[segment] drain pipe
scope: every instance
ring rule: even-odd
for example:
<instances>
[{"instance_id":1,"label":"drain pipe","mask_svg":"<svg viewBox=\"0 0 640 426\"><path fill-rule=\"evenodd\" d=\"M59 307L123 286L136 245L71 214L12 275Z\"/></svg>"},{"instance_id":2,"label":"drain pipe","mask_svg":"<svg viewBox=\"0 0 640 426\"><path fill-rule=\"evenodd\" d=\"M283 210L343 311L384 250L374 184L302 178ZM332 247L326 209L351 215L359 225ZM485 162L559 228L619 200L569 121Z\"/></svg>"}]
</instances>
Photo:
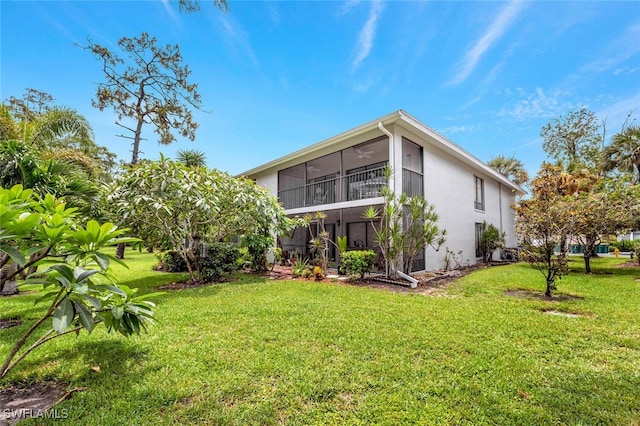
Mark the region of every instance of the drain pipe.
<instances>
[{"instance_id":1,"label":"drain pipe","mask_svg":"<svg viewBox=\"0 0 640 426\"><path fill-rule=\"evenodd\" d=\"M389 138L389 142L391 146L391 158L389 162L390 165L395 161L395 145L393 135L383 126L382 122L378 122L378 128ZM393 182L393 192L395 193L396 186L395 181L394 170L390 167L391 173L390 177ZM389 277L389 263L385 261L386 277Z\"/></svg>"},{"instance_id":2,"label":"drain pipe","mask_svg":"<svg viewBox=\"0 0 640 426\"><path fill-rule=\"evenodd\" d=\"M391 146L392 152L391 151L392 158L390 162L389 161L390 165L394 164L395 158L395 142L392 134L383 126L382 122L378 122L378 127L385 135L389 137L389 142ZM393 192L396 193L396 188L395 171L392 167Z\"/></svg>"}]
</instances>

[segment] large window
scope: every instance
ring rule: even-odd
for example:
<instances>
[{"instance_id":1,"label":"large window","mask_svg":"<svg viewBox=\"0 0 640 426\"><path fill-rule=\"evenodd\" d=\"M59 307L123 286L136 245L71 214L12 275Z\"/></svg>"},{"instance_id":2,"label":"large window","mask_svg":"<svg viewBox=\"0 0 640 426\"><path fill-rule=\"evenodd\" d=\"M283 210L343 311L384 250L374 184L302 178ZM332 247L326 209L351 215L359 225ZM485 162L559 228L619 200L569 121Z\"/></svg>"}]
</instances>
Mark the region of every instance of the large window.
<instances>
[{"instance_id":1,"label":"large window","mask_svg":"<svg viewBox=\"0 0 640 426\"><path fill-rule=\"evenodd\" d=\"M475 197L474 206L476 210L484 211L485 209L484 186L484 182L482 178L475 176Z\"/></svg>"}]
</instances>

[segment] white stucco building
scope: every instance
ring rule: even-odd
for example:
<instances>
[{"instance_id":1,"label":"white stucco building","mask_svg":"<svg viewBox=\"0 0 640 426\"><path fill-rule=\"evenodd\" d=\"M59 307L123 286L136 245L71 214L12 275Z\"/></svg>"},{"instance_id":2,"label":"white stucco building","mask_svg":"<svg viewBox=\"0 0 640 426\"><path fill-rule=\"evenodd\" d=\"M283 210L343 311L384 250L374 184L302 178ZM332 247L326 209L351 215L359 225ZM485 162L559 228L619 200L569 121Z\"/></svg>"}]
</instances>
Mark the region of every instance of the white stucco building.
<instances>
[{"instance_id":1,"label":"white stucco building","mask_svg":"<svg viewBox=\"0 0 640 426\"><path fill-rule=\"evenodd\" d=\"M514 214L510 207L517 194L524 194L522 189L446 138L405 112L400 110L240 174L254 180L277 196L291 216L324 210L327 215L325 223L332 240L336 242L336 236L347 235L348 248L376 248L372 227L362 216L364 209L371 205L382 205L380 190L387 183L396 193L405 192L411 196L422 195L434 206L440 218L439 226L447 230L447 240L444 245L456 253L461 250L463 259L474 263L479 260L477 250L477 228L484 220L506 233L508 246L515 246ZM445 252L444 246L439 252L427 248L425 255L414 263L414 270L443 268ZM299 229L289 238L281 238L282 250L306 252L309 238L305 229ZM390 182L386 182L383 171L388 164L393 172ZM336 259L338 250L332 250L331 257Z\"/></svg>"}]
</instances>

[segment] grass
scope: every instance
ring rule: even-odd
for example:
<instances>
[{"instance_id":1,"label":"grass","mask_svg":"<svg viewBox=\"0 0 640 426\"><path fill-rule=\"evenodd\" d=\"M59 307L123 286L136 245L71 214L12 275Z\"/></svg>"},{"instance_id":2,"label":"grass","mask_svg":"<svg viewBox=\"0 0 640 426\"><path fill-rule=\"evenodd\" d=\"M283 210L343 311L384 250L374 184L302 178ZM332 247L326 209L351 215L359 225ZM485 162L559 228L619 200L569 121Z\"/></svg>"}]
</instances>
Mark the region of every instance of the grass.
<instances>
[{"instance_id":1,"label":"grass","mask_svg":"<svg viewBox=\"0 0 640 426\"><path fill-rule=\"evenodd\" d=\"M171 291L158 298L157 323L148 334L128 339L97 330L90 336L60 338L32 355L8 377L12 381L58 379L72 387L87 387L56 408L68 410L69 418L55 420L55 424L120 424L125 419L141 424L406 424L640 424L640 268L617 269L620 260L606 258L593 260L594 275L581 274L582 260L572 263L573 273L559 281L557 294L579 297L559 302L509 297L504 291L518 289L544 292L544 278L524 264L478 270L432 296L402 293L314 281L271 281L261 277L241 276L240 281L181 291ZM150 254L129 254L131 270L115 270L122 282L150 293L157 286L180 277L149 271L155 260ZM36 318L33 294L3 300L2 317ZM0 353L4 353L28 324L0 331ZM548 309L584 315L571 317L544 314Z\"/></svg>"}]
</instances>

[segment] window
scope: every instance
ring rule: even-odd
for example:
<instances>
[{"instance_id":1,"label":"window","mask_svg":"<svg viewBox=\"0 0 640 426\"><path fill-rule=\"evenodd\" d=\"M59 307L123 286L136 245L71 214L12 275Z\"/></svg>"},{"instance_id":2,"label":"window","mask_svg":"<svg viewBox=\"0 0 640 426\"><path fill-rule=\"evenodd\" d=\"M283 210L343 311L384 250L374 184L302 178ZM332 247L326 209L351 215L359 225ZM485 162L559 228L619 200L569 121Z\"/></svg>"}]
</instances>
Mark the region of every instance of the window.
<instances>
[{"instance_id":1,"label":"window","mask_svg":"<svg viewBox=\"0 0 640 426\"><path fill-rule=\"evenodd\" d=\"M480 241L482 233L482 223L475 223L475 236L476 258L482 257L482 252L480 246Z\"/></svg>"},{"instance_id":2,"label":"window","mask_svg":"<svg viewBox=\"0 0 640 426\"><path fill-rule=\"evenodd\" d=\"M484 183L483 179L479 178L480 177L475 176L475 199L474 206L476 210L485 211L484 194Z\"/></svg>"}]
</instances>

